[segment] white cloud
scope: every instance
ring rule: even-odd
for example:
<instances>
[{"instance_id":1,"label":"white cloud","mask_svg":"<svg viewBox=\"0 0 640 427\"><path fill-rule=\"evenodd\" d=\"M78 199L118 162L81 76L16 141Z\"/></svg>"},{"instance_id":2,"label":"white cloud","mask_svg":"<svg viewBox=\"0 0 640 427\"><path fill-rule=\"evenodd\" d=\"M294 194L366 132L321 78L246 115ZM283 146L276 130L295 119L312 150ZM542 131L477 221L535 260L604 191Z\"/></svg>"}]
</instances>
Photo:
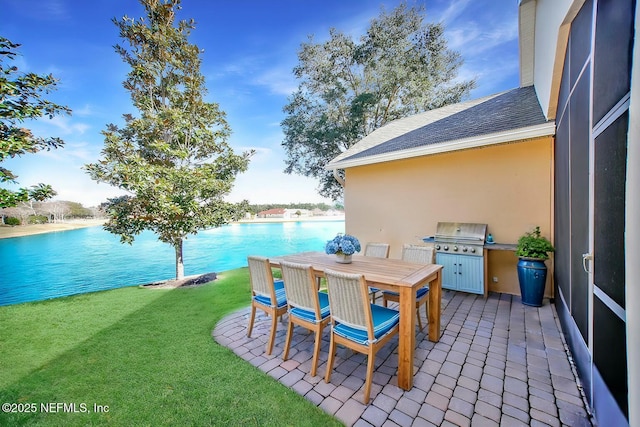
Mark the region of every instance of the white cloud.
<instances>
[{"instance_id":1,"label":"white cloud","mask_svg":"<svg viewBox=\"0 0 640 427\"><path fill-rule=\"evenodd\" d=\"M76 122L72 119L67 116L55 116L47 122L57 128L61 131L66 135L77 134L82 134L92 127L85 123L80 122Z\"/></svg>"},{"instance_id":2,"label":"white cloud","mask_svg":"<svg viewBox=\"0 0 640 427\"><path fill-rule=\"evenodd\" d=\"M268 69L256 76L251 83L261 86L267 87L271 93L281 95L289 96L297 89L298 83L292 72L293 66L281 66Z\"/></svg>"},{"instance_id":3,"label":"white cloud","mask_svg":"<svg viewBox=\"0 0 640 427\"><path fill-rule=\"evenodd\" d=\"M96 111L94 106L87 104L85 104L85 105L79 108L74 108L72 112L73 116L92 116L96 114Z\"/></svg>"},{"instance_id":4,"label":"white cloud","mask_svg":"<svg viewBox=\"0 0 640 427\"><path fill-rule=\"evenodd\" d=\"M456 19L464 14L467 7L471 2L471 0L455 0L450 2L447 8L442 12L441 12L439 17L438 22L443 22L447 24L456 20Z\"/></svg>"}]
</instances>

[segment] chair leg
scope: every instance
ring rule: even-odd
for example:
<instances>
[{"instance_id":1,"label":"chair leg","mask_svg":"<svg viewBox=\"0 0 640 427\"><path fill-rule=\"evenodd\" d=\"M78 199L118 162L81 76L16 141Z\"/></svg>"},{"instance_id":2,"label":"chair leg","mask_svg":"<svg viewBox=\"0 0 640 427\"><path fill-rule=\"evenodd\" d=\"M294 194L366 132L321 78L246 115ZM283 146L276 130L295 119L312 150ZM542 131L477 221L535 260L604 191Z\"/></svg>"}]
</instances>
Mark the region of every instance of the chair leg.
<instances>
[{"instance_id":1,"label":"chair leg","mask_svg":"<svg viewBox=\"0 0 640 427\"><path fill-rule=\"evenodd\" d=\"M315 338L314 351L312 363L311 375L315 377L317 370L317 366L320 349L321 342L322 338L323 325L321 323L318 330L314 332L316 333Z\"/></svg>"},{"instance_id":2,"label":"chair leg","mask_svg":"<svg viewBox=\"0 0 640 427\"><path fill-rule=\"evenodd\" d=\"M252 304L251 311L248 327L247 336L247 337L251 337L252 330L255 318L256 311L256 307L253 305Z\"/></svg>"},{"instance_id":3,"label":"chair leg","mask_svg":"<svg viewBox=\"0 0 640 427\"><path fill-rule=\"evenodd\" d=\"M427 319L427 323L429 318L428 313L428 302L424 302L426 303L422 305L424 305L425 317Z\"/></svg>"},{"instance_id":4,"label":"chair leg","mask_svg":"<svg viewBox=\"0 0 640 427\"><path fill-rule=\"evenodd\" d=\"M325 376L325 383L329 383L331 378L331 375L333 367L335 352L335 342L334 338L333 331L331 332L330 341L330 345L328 359L327 364L327 368Z\"/></svg>"},{"instance_id":5,"label":"chair leg","mask_svg":"<svg viewBox=\"0 0 640 427\"><path fill-rule=\"evenodd\" d=\"M268 342L266 352L268 356L272 353L273 345L274 344L277 327L278 316L277 316L275 312L272 312L271 315L272 319L271 326L270 337Z\"/></svg>"},{"instance_id":6,"label":"chair leg","mask_svg":"<svg viewBox=\"0 0 640 427\"><path fill-rule=\"evenodd\" d=\"M416 309L416 314L418 322L419 328L421 331L423 328L423 327L420 315L419 306Z\"/></svg>"},{"instance_id":7,"label":"chair leg","mask_svg":"<svg viewBox=\"0 0 640 427\"><path fill-rule=\"evenodd\" d=\"M290 344L293 331L293 323L290 317L287 332L287 333L283 355L283 360L287 361L290 347Z\"/></svg>"},{"instance_id":8,"label":"chair leg","mask_svg":"<svg viewBox=\"0 0 640 427\"><path fill-rule=\"evenodd\" d=\"M372 378L374 369L375 361L375 352L370 349L369 352L367 366L367 372L366 376L364 393L363 402L366 406L368 404L370 397Z\"/></svg>"}]
</instances>

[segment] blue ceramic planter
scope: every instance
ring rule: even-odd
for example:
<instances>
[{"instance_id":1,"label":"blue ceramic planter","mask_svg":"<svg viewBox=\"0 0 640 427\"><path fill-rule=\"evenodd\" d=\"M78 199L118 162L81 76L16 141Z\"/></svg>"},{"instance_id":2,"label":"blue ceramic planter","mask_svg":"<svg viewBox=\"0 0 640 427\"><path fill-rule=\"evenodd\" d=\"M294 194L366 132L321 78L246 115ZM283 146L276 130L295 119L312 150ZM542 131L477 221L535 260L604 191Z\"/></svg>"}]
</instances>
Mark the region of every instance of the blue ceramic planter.
<instances>
[{"instance_id":1,"label":"blue ceramic planter","mask_svg":"<svg viewBox=\"0 0 640 427\"><path fill-rule=\"evenodd\" d=\"M541 307L546 283L547 269L544 260L528 258L521 258L517 265L518 276L523 304L536 307Z\"/></svg>"}]
</instances>

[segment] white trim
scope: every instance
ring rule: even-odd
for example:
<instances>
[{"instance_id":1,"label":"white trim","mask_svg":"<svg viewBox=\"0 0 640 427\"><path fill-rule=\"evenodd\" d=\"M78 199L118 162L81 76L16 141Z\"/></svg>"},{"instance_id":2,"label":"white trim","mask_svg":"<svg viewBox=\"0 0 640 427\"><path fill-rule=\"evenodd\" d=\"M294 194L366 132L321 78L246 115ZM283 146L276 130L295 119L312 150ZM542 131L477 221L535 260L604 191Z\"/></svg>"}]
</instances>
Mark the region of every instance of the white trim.
<instances>
[{"instance_id":1,"label":"white trim","mask_svg":"<svg viewBox=\"0 0 640 427\"><path fill-rule=\"evenodd\" d=\"M631 93L632 92L628 92L617 104L608 111L605 115L593 128L594 139L597 137L629 109Z\"/></svg>"},{"instance_id":2,"label":"white trim","mask_svg":"<svg viewBox=\"0 0 640 427\"><path fill-rule=\"evenodd\" d=\"M409 158L442 153L473 148L476 148L505 143L548 136L553 136L555 133L555 121L550 121L543 124L497 133L432 144L409 149L393 151L392 152L358 158L351 160L341 160L329 162L325 167L326 170L343 169L351 167L360 166Z\"/></svg>"},{"instance_id":3,"label":"white trim","mask_svg":"<svg viewBox=\"0 0 640 427\"><path fill-rule=\"evenodd\" d=\"M588 252L591 257L589 270L587 274L587 284L588 288L587 299L587 322L588 350L591 357L591 377L589 380L590 388L588 396L590 396L589 403L594 408L594 383L593 378L594 368L593 359L595 343L594 342L595 329L594 314L595 304L594 297L598 297L603 300L598 293L601 289L596 286L595 280L594 270L596 259L599 255L595 251L595 142L593 108L594 110L594 82L595 80L594 71L597 11L597 1L593 1L591 13L591 29L590 52L581 71L580 76L588 69L589 71L589 97L588 101L589 105L588 122L589 142L588 147L589 151L588 166L589 170L588 185L588 240ZM579 78L574 87L577 87Z\"/></svg>"},{"instance_id":4,"label":"white trim","mask_svg":"<svg viewBox=\"0 0 640 427\"><path fill-rule=\"evenodd\" d=\"M640 7L636 0L634 28L636 36L634 41L632 65L630 98L629 107L629 124L627 146L626 192L625 197L626 202L625 223L625 308L629 310L627 321L626 335L627 343L627 379L628 389L629 425L640 425L640 366L637 362L640 358L640 328L636 327L640 324L640 264L637 259L640 248L640 223L637 219L640 215L640 159L640 42L637 37L640 32Z\"/></svg>"},{"instance_id":5,"label":"white trim","mask_svg":"<svg viewBox=\"0 0 640 427\"><path fill-rule=\"evenodd\" d=\"M593 286L594 291L593 294L618 317L624 322L626 323L626 310L623 308L608 295L600 288L596 285ZM593 352L590 353L593 354Z\"/></svg>"}]
</instances>

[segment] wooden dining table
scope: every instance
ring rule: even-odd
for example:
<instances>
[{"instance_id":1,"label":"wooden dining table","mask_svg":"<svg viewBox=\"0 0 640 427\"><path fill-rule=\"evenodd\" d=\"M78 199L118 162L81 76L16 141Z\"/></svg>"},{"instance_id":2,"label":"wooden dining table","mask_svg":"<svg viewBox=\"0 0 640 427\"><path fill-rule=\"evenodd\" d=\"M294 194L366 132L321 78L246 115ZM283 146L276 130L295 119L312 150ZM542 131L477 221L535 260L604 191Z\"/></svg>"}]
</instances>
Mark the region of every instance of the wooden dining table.
<instances>
[{"instance_id":1,"label":"wooden dining table","mask_svg":"<svg viewBox=\"0 0 640 427\"><path fill-rule=\"evenodd\" d=\"M411 389L413 384L416 315L416 290L429 284L428 315L428 339L433 342L438 342L440 337L440 325L442 282L442 265L434 264L424 265L407 262L399 259L368 257L356 255L352 255L352 262L348 264L343 264L336 262L335 256L319 252L305 252L270 258L270 262L273 267L279 268L282 260L298 263L311 265L317 277L323 277L325 269L355 274L363 274L367 282L380 289L393 291L399 293L399 307L400 317L398 349L398 386L405 390Z\"/></svg>"}]
</instances>

